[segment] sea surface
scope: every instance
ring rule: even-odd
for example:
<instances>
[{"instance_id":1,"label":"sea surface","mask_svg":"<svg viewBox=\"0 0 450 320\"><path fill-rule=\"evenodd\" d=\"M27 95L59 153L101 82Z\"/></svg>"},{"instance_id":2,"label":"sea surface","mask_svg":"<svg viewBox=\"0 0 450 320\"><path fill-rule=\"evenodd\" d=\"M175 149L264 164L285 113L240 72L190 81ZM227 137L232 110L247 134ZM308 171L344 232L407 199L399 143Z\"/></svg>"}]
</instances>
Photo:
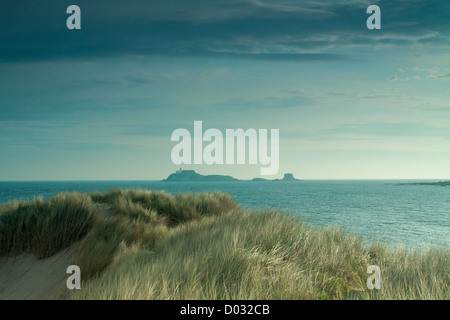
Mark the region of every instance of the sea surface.
<instances>
[{"instance_id":1,"label":"sea surface","mask_svg":"<svg viewBox=\"0 0 450 320\"><path fill-rule=\"evenodd\" d=\"M450 187L445 187L430 185L393 185L405 181L371 180L326 180L314 181L293 182L254 182L248 181L226 182L175 182L153 181L57 181L35 182L0 182L0 204L11 200L28 200L38 197L49 198L60 192L79 192L102 191L114 188L136 188L164 190L170 193L216 191L228 192L242 207L249 209L279 209L302 220L315 227L330 226L337 226L344 230L360 235L365 243L379 241L391 246L401 245L413 249L425 250L431 247L439 247L450 248Z\"/></svg>"}]
</instances>

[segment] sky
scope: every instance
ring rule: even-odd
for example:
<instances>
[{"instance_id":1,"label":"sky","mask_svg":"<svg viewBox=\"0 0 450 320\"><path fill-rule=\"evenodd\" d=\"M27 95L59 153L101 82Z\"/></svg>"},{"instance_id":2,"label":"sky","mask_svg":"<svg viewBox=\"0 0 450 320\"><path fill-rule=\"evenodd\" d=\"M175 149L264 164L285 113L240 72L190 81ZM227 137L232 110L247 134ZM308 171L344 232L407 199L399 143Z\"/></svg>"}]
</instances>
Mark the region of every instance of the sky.
<instances>
[{"instance_id":1,"label":"sky","mask_svg":"<svg viewBox=\"0 0 450 320\"><path fill-rule=\"evenodd\" d=\"M279 173L266 178L281 178L286 171L301 179L449 179L450 174L450 3L446 0L425 1L417 0L376 1L354 0L341 1L195 0L188 1L100 0L93 1L33 0L3 0L0 9L0 180L156 180L165 178L180 167L171 162L171 151L176 143L171 141L171 133L179 127L193 131L194 120L202 120L204 129L280 129ZM261 165L203 165L182 165L203 174L226 174L242 179L259 178ZM66 8L74 3L81 8L81 30L68 30ZM381 8L381 30L368 30L366 8L373 3Z\"/></svg>"}]
</instances>

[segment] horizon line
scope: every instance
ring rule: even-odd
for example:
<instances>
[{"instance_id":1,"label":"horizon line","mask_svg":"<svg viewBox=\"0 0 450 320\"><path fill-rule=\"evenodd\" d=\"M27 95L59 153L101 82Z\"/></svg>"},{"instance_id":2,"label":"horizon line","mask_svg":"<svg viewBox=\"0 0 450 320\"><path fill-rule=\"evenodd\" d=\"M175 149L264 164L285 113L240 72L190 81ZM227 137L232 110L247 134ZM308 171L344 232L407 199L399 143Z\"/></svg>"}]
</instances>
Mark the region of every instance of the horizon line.
<instances>
[{"instance_id":1,"label":"horizon line","mask_svg":"<svg viewBox=\"0 0 450 320\"><path fill-rule=\"evenodd\" d=\"M124 181L160 182L166 180L165 179L99 179L95 180L79 179L52 180L42 180L38 179L34 180L0 180L0 182L107 182ZM304 179L298 178L298 180L303 181L357 181L370 180L374 181L389 180L441 180L450 180L450 178L312 178ZM230 181L166 181L169 182L230 182L247 181L251 181L255 178L250 179L241 179L235 178L238 180ZM276 178L270 179L262 178L268 181L276 180ZM261 177L256 177L257 178Z\"/></svg>"}]
</instances>

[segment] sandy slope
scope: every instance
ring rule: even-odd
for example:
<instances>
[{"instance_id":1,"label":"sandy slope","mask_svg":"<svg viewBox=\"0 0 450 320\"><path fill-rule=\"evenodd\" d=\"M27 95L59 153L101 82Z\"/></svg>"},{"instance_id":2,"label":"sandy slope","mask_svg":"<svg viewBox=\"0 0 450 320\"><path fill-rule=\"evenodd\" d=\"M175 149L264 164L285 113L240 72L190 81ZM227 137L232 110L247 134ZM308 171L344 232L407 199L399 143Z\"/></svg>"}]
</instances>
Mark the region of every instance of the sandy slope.
<instances>
[{"instance_id":1,"label":"sandy slope","mask_svg":"<svg viewBox=\"0 0 450 320\"><path fill-rule=\"evenodd\" d=\"M73 263L75 256L75 245L51 257L45 259L39 260L32 254L23 254L14 258L8 258L0 257L0 299L36 299L40 300L49 299L57 299L66 287L66 280L70 275L66 273L67 267Z\"/></svg>"}]
</instances>

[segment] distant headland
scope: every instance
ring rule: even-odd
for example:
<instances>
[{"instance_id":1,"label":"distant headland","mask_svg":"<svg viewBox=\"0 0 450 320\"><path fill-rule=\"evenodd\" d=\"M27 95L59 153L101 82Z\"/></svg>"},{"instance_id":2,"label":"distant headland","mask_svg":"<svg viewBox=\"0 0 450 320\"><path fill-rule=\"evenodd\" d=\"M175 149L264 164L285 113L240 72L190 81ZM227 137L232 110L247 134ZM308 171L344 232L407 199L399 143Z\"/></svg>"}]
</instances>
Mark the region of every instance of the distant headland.
<instances>
[{"instance_id":1,"label":"distant headland","mask_svg":"<svg viewBox=\"0 0 450 320\"><path fill-rule=\"evenodd\" d=\"M246 181L244 180L240 180L228 175L202 175L198 173L193 170L185 170L179 169L175 173L171 174L165 179L163 181L189 182L199 182L204 181L215 182ZM249 181L302 181L295 178L292 173L285 173L283 179L276 179L272 180L260 178L255 178Z\"/></svg>"},{"instance_id":2,"label":"distant headland","mask_svg":"<svg viewBox=\"0 0 450 320\"><path fill-rule=\"evenodd\" d=\"M440 181L438 182L425 182L407 183L395 183L394 185L400 186L411 185L426 185L443 186L450 186L450 181Z\"/></svg>"}]
</instances>

